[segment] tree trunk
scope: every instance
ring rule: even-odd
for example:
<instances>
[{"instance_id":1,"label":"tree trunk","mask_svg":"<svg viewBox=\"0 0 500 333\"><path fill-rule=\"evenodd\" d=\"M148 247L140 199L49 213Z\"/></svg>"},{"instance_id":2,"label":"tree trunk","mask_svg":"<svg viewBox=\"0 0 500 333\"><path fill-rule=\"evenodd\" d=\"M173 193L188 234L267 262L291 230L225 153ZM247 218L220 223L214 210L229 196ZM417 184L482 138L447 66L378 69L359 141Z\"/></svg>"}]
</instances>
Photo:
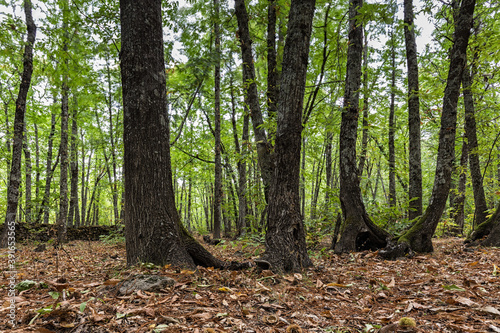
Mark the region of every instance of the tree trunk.
<instances>
[{"instance_id":1,"label":"tree trunk","mask_svg":"<svg viewBox=\"0 0 500 333\"><path fill-rule=\"evenodd\" d=\"M278 82L279 75L277 65L276 38L276 23L277 13L276 9L277 5L276 0L268 0L268 14L267 37L267 102L269 119L274 123L276 121L275 116L277 112L277 100L279 91Z\"/></svg>"},{"instance_id":2,"label":"tree trunk","mask_svg":"<svg viewBox=\"0 0 500 333\"><path fill-rule=\"evenodd\" d=\"M408 113L409 135L409 211L408 215L410 221L422 215L422 181L421 158L421 144L419 104L419 88L418 71L417 48L415 38L415 30L413 8L413 0L404 0L404 28L406 52L408 76Z\"/></svg>"},{"instance_id":3,"label":"tree trunk","mask_svg":"<svg viewBox=\"0 0 500 333\"><path fill-rule=\"evenodd\" d=\"M108 92L108 109L109 133L109 138L111 147L111 161L113 174L110 175L111 181L111 185L113 205L113 209L115 224L118 224L119 220L120 220L118 204L118 188L116 152L115 138L113 117L112 108L112 103L113 99L112 96L111 73L109 62L107 59L107 70Z\"/></svg>"},{"instance_id":4,"label":"tree trunk","mask_svg":"<svg viewBox=\"0 0 500 333\"><path fill-rule=\"evenodd\" d=\"M358 166L358 176L361 180L367 156L368 134L369 127L368 118L369 114L368 109L369 91L368 82L368 40L366 31L365 29L363 52L363 69L364 67L363 76L363 109L362 130L361 151Z\"/></svg>"},{"instance_id":5,"label":"tree trunk","mask_svg":"<svg viewBox=\"0 0 500 333\"><path fill-rule=\"evenodd\" d=\"M51 128L48 140L48 145L46 165L46 174L45 183L44 194L39 210L39 212L36 219L36 223L39 223L43 214L43 223L48 224L49 220L50 210L50 206L49 202L50 198L51 183L53 175L55 169L52 165L53 145L53 140L55 133L56 121L56 117L54 113L52 113L51 122ZM59 154L56 163L58 165Z\"/></svg>"},{"instance_id":6,"label":"tree trunk","mask_svg":"<svg viewBox=\"0 0 500 333\"><path fill-rule=\"evenodd\" d=\"M69 29L68 25L69 15L69 0L66 0L61 3L63 15L63 24L62 28L63 32L63 50L64 57L63 64L62 85L61 94L62 98L61 103L61 135L59 151L60 158L59 201L59 210L56 223L57 225L57 239L58 245L65 243L67 239L67 226L68 204L68 169L69 165L68 150L68 129L69 107L69 89L68 82L69 60L67 55L69 43Z\"/></svg>"},{"instance_id":7,"label":"tree trunk","mask_svg":"<svg viewBox=\"0 0 500 333\"><path fill-rule=\"evenodd\" d=\"M245 82L245 90L246 98L250 112L256 142L259 168L260 168L262 180L264 184L264 191L267 202L268 200L268 193L274 171L274 168L271 155L272 147L267 138L263 125L264 124L258 96L255 71L249 29L248 15L244 0L235 0L235 14L237 18L238 24L240 44L242 55L243 65L245 69L243 72L243 78Z\"/></svg>"},{"instance_id":8,"label":"tree trunk","mask_svg":"<svg viewBox=\"0 0 500 333\"><path fill-rule=\"evenodd\" d=\"M292 0L290 8L288 30L285 45L278 106L278 120L276 138L276 167L270 192L270 197L266 238L266 252L263 257L270 265L272 269L278 272L300 271L303 267L313 266L307 254L303 217L300 212L299 184L300 174L300 158L302 123L302 109L307 70L307 64L313 16L315 7L315 0Z\"/></svg>"},{"instance_id":9,"label":"tree trunk","mask_svg":"<svg viewBox=\"0 0 500 333\"><path fill-rule=\"evenodd\" d=\"M238 179L237 196L238 194L238 213L237 228L236 236L245 235L247 226L246 220L247 210L246 189L247 183L245 155L247 151L248 137L249 133L249 114L245 103L244 102L242 143L241 148L239 143L236 119L236 103L234 97L233 85L231 80L232 125L233 127L233 135L237 157Z\"/></svg>"},{"instance_id":10,"label":"tree trunk","mask_svg":"<svg viewBox=\"0 0 500 333\"><path fill-rule=\"evenodd\" d=\"M466 64L466 53L472 22L475 4L475 0L463 0L455 26L455 32L450 57L450 62L447 83L444 93L439 140L434 185L429 204L423 216L406 232L397 241L404 247L408 247L417 252L433 252L433 246L431 240L445 208L450 188L453 164L455 153L455 141L457 117L457 105L464 68Z\"/></svg>"},{"instance_id":11,"label":"tree trunk","mask_svg":"<svg viewBox=\"0 0 500 333\"><path fill-rule=\"evenodd\" d=\"M396 207L396 172L395 139L395 94L396 84L395 80L396 74L396 65L395 60L396 56L395 47L394 27L392 27L391 33L391 72L390 95L389 129L388 133L389 157L389 207L393 208Z\"/></svg>"},{"instance_id":12,"label":"tree trunk","mask_svg":"<svg viewBox=\"0 0 500 333\"><path fill-rule=\"evenodd\" d=\"M473 79L468 65L463 72L462 82L464 102L465 112L465 129L469 151L469 160L471 177L474 197L475 211L475 225L478 225L487 220L488 209L483 186L483 178L481 172L478 149L478 143L476 126L474 98L471 90Z\"/></svg>"},{"instance_id":13,"label":"tree trunk","mask_svg":"<svg viewBox=\"0 0 500 333\"><path fill-rule=\"evenodd\" d=\"M182 224L175 206L172 178L169 141L169 122L167 105L166 78L164 62L161 0L147 0L139 2L132 0L120 0L122 41L121 66L124 112L124 164L125 186L125 215L127 263L133 265L142 262L149 262L160 265L173 264L194 268L197 264L215 267L226 267L222 261L214 257L191 236Z\"/></svg>"},{"instance_id":14,"label":"tree trunk","mask_svg":"<svg viewBox=\"0 0 500 333\"><path fill-rule=\"evenodd\" d=\"M213 199L214 207L213 206L214 214L214 220L213 239L220 239L221 235L221 213L222 191L222 174L221 145L221 126L220 103L220 81L221 77L220 72L220 57L221 53L219 25L218 21L219 19L219 0L214 0L214 11L215 19L214 25L215 43L215 53L216 61L214 73L214 123L215 151L214 189L214 201Z\"/></svg>"},{"instance_id":15,"label":"tree trunk","mask_svg":"<svg viewBox=\"0 0 500 333\"><path fill-rule=\"evenodd\" d=\"M356 146L359 111L359 93L361 77L361 62L363 47L363 32L362 24L357 19L359 9L363 4L363 0L351 0L349 7L349 40L347 54L347 64L346 81L340 133L340 198L344 219L340 237L335 246L335 252L339 253L379 248L385 246L389 234L384 231L373 223L367 213L362 199L356 162Z\"/></svg>"},{"instance_id":16,"label":"tree trunk","mask_svg":"<svg viewBox=\"0 0 500 333\"><path fill-rule=\"evenodd\" d=\"M458 168L459 174L459 178L457 192L454 199L452 203L453 205L453 217L455 225L452 231L453 234L461 234L463 233L465 218L465 211L464 213L466 195L465 197L467 170L468 148L468 144L464 137L463 139L460 162L460 167Z\"/></svg>"},{"instance_id":17,"label":"tree trunk","mask_svg":"<svg viewBox=\"0 0 500 333\"><path fill-rule=\"evenodd\" d=\"M25 158L25 220L28 224L32 222L32 172L31 153L29 149L28 142L28 136L25 134L23 142L23 147ZM26 124L24 124L24 131L26 134Z\"/></svg>"},{"instance_id":18,"label":"tree trunk","mask_svg":"<svg viewBox=\"0 0 500 333\"><path fill-rule=\"evenodd\" d=\"M75 96L74 101L73 111L71 117L71 123L72 121L71 130L70 153L70 160L71 158L70 167L71 178L70 183L70 203L68 221L68 226L78 227L80 224L80 216L79 212L78 191L79 175L78 164L78 131L77 116L78 114L76 97Z\"/></svg>"},{"instance_id":19,"label":"tree trunk","mask_svg":"<svg viewBox=\"0 0 500 333\"><path fill-rule=\"evenodd\" d=\"M14 135L12 151L12 156L7 193L7 206L4 226L0 241L0 247L4 247L15 248L15 226L19 195L19 188L21 181L21 163L25 122L24 121L26 110L26 101L28 92L30 87L33 69L33 51L36 33L36 27L33 20L32 13L32 5L30 0L24 0L24 10L26 18L27 34L27 41L25 45L23 57L23 69L16 105L14 124Z\"/></svg>"},{"instance_id":20,"label":"tree trunk","mask_svg":"<svg viewBox=\"0 0 500 333\"><path fill-rule=\"evenodd\" d=\"M40 178L41 174L40 161L40 149L38 133L38 128L37 124L34 124L35 134L35 165L36 169L35 182L35 193L36 203L34 207L36 211L39 207L38 200L39 200L40 188L40 183L41 185ZM33 218L35 218L35 215L33 215Z\"/></svg>"}]
</instances>

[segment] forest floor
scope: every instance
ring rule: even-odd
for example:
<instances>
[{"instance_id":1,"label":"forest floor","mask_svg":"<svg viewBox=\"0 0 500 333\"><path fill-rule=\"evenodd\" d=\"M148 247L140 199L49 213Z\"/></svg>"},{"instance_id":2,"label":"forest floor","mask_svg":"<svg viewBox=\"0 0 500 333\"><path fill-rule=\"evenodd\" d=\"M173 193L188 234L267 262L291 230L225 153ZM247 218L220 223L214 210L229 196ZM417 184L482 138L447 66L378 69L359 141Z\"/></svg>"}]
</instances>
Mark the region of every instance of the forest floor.
<instances>
[{"instance_id":1,"label":"forest floor","mask_svg":"<svg viewBox=\"0 0 500 333\"><path fill-rule=\"evenodd\" d=\"M171 267L159 267L147 264L127 268L124 243L74 241L59 250L48 247L35 252L35 244L17 246L17 282L31 280L37 283L29 289L16 293L16 319L21 321L14 329L8 323L10 300L8 296L9 277L5 269L0 277L1 292L0 331L31 332L271 332L500 332L500 248L465 248L461 239L447 238L434 240L435 252L397 261L384 261L373 252L366 252L336 255L320 246L311 254L315 267L298 274L276 275L269 271L258 271L254 268L243 271L228 271L200 268L195 272ZM128 277L138 273L163 275L175 279L176 284L156 292L135 292L130 295L117 295L113 287ZM216 246L205 245L216 255L224 259L243 261L257 258L263 251L263 244L227 241ZM404 328L396 324L403 316L416 320L416 328ZM0 250L3 268L7 259L7 250Z\"/></svg>"}]
</instances>

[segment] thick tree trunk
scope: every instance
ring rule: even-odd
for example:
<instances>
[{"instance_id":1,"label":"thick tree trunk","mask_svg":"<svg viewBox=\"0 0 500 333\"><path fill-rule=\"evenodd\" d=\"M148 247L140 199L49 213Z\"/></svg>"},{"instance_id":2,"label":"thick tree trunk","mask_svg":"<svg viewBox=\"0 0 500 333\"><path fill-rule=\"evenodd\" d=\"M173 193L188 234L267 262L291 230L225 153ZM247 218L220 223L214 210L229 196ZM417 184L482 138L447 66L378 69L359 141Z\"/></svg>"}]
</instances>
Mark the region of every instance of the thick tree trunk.
<instances>
[{"instance_id":1,"label":"thick tree trunk","mask_svg":"<svg viewBox=\"0 0 500 333\"><path fill-rule=\"evenodd\" d=\"M216 267L227 267L225 263L214 257L191 236L182 224L175 206L175 198L173 190L169 138L169 126L163 44L161 0L136 1L132 0L121 0L120 5L122 41L121 66L124 112L124 164L125 186L125 215L127 263L133 265L143 261L161 265L172 264L194 268L197 264Z\"/></svg>"},{"instance_id":2,"label":"thick tree trunk","mask_svg":"<svg viewBox=\"0 0 500 333\"><path fill-rule=\"evenodd\" d=\"M214 182L214 221L213 238L218 240L221 236L221 213L222 191L222 179L221 140L221 127L220 104L220 81L221 77L220 70L220 57L221 53L219 26L218 22L219 18L219 0L214 0L215 24L214 22L215 45L215 51L216 63L214 71L214 126L215 148L215 159Z\"/></svg>"},{"instance_id":3,"label":"thick tree trunk","mask_svg":"<svg viewBox=\"0 0 500 333\"><path fill-rule=\"evenodd\" d=\"M313 265L307 254L303 217L300 212L299 184L300 174L300 158L302 123L302 111L308 62L309 44L312 28L312 23L315 6L315 0L292 0L290 10L287 36L285 45L278 106L278 120L276 138L276 167L270 193L270 197L266 238L266 251L264 258L270 265L273 270L280 272L300 271L301 269Z\"/></svg>"},{"instance_id":4,"label":"thick tree trunk","mask_svg":"<svg viewBox=\"0 0 500 333\"><path fill-rule=\"evenodd\" d=\"M274 172L274 167L271 155L272 147L268 140L267 135L263 127L263 120L258 95L254 63L251 44L252 44L249 31L248 15L244 0L235 0L235 14L237 18L238 24L240 44L242 55L243 65L245 69L243 72L243 77L246 84L245 93L250 112L256 142L259 167L261 171L261 175L264 186L264 191L267 202L269 187L271 183Z\"/></svg>"},{"instance_id":5,"label":"thick tree trunk","mask_svg":"<svg viewBox=\"0 0 500 333\"><path fill-rule=\"evenodd\" d=\"M432 238L446 205L451 183L451 178L455 153L455 143L457 116L457 105L462 79L463 70L466 65L466 53L472 22L475 4L475 0L463 0L455 27L447 84L444 93L440 132L434 185L429 204L423 216L406 232L398 239L398 243L417 252L433 252Z\"/></svg>"},{"instance_id":6,"label":"thick tree trunk","mask_svg":"<svg viewBox=\"0 0 500 333\"><path fill-rule=\"evenodd\" d=\"M349 7L349 41L347 53L347 69L340 135L340 198L344 219L339 241L335 244L335 252L339 253L379 248L385 246L390 235L374 224L368 216L362 199L356 162L356 146L359 111L359 93L361 77L361 62L363 47L363 36L362 25L357 20L358 10L363 4L363 0L351 0Z\"/></svg>"},{"instance_id":7,"label":"thick tree trunk","mask_svg":"<svg viewBox=\"0 0 500 333\"><path fill-rule=\"evenodd\" d=\"M14 136L12 148L12 156L7 193L7 206L4 226L0 241L0 247L15 247L15 238L12 232L15 234L15 226L19 195L19 188L21 181L21 163L25 122L24 121L26 110L26 101L28 92L30 87L33 69L33 51L36 33L36 27L33 20L32 13L32 5L30 0L24 0L24 10L26 18L27 32L27 40L24 51L23 60L23 69L16 105L14 124Z\"/></svg>"},{"instance_id":8,"label":"thick tree trunk","mask_svg":"<svg viewBox=\"0 0 500 333\"><path fill-rule=\"evenodd\" d=\"M417 48L415 38L415 30L413 8L413 0L404 0L404 28L408 76L408 113L409 135L409 212L408 216L411 221L422 214L422 183L420 130L419 95L418 65L417 54Z\"/></svg>"},{"instance_id":9,"label":"thick tree trunk","mask_svg":"<svg viewBox=\"0 0 500 333\"><path fill-rule=\"evenodd\" d=\"M481 172L478 149L478 143L476 125L474 99L471 89L473 78L468 65L464 70L462 78L463 95L464 99L465 115L465 129L469 151L469 160L471 177L474 197L475 211L475 225L478 225L487 220L488 209L483 186L483 178Z\"/></svg>"}]
</instances>

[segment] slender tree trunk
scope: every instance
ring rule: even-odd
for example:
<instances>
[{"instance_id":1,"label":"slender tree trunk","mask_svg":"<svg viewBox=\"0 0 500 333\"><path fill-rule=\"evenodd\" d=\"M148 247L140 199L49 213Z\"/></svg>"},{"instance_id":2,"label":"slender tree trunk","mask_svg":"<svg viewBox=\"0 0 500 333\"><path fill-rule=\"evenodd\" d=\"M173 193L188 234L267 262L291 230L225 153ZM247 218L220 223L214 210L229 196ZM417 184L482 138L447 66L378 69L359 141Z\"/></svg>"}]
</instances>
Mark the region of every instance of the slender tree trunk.
<instances>
[{"instance_id":1,"label":"slender tree trunk","mask_svg":"<svg viewBox=\"0 0 500 333\"><path fill-rule=\"evenodd\" d=\"M466 196L465 196L467 172L468 148L468 144L464 136L462 145L460 163L460 167L458 168L459 174L459 178L457 192L453 201L453 218L456 225L452 231L455 234L461 234L463 233L465 218L465 212L464 212Z\"/></svg>"},{"instance_id":2,"label":"slender tree trunk","mask_svg":"<svg viewBox=\"0 0 500 333\"><path fill-rule=\"evenodd\" d=\"M335 246L335 252L339 253L384 247L389 235L373 223L367 213L362 199L356 162L356 147L359 110L359 92L361 81L361 64L363 48L363 30L362 25L358 20L358 11L363 4L363 0L351 0L349 6L349 40L347 54L347 62L346 81L340 133L340 198L344 221L339 239Z\"/></svg>"},{"instance_id":3,"label":"slender tree trunk","mask_svg":"<svg viewBox=\"0 0 500 333\"><path fill-rule=\"evenodd\" d=\"M471 88L472 86L473 78L468 65L463 72L462 83L464 100L465 114L465 129L469 150L469 160L471 177L474 197L475 211L475 225L478 225L487 220L488 209L483 186L483 179L480 166L476 125L474 100Z\"/></svg>"},{"instance_id":4,"label":"slender tree trunk","mask_svg":"<svg viewBox=\"0 0 500 333\"><path fill-rule=\"evenodd\" d=\"M410 221L422 215L422 183L420 129L419 96L418 66L414 19L413 8L413 0L404 0L404 28L408 76L408 113L409 135L409 211L408 215Z\"/></svg>"},{"instance_id":5,"label":"slender tree trunk","mask_svg":"<svg viewBox=\"0 0 500 333\"><path fill-rule=\"evenodd\" d=\"M188 181L189 182L188 189L188 201L187 206L186 223L188 231L191 232L192 224L191 220L192 218L192 177L190 174Z\"/></svg>"},{"instance_id":6,"label":"slender tree trunk","mask_svg":"<svg viewBox=\"0 0 500 333\"><path fill-rule=\"evenodd\" d=\"M19 195L19 188L21 181L21 167L22 149L25 125L26 101L28 92L30 87L33 68L33 51L36 33L36 27L33 20L32 13L32 5L30 0L24 0L24 10L26 18L27 34L27 41L25 45L23 57L23 70L16 105L14 124L14 137L12 151L12 156L7 193L7 206L4 226L0 241L0 247L4 247L15 248L15 226Z\"/></svg>"},{"instance_id":7,"label":"slender tree trunk","mask_svg":"<svg viewBox=\"0 0 500 333\"><path fill-rule=\"evenodd\" d=\"M307 254L303 217L299 209L300 205L299 189L303 99L305 90L307 63L313 16L315 8L315 0L292 0L290 8L288 27L285 45L278 106L278 120L276 136L276 166L270 192L270 197L266 238L266 251L264 258L273 270L280 272L298 271L305 267L313 266Z\"/></svg>"},{"instance_id":8,"label":"slender tree trunk","mask_svg":"<svg viewBox=\"0 0 500 333\"><path fill-rule=\"evenodd\" d=\"M235 14L237 18L238 24L240 44L242 55L243 65L245 69L243 72L246 85L245 90L246 98L250 112L256 142L259 168L260 168L262 180L264 184L264 191L267 203L268 199L269 186L272 180L273 172L274 168L271 155L272 147L267 138L263 125L264 124L258 96L254 63L248 21L248 15L244 0L235 0Z\"/></svg>"},{"instance_id":9,"label":"slender tree trunk","mask_svg":"<svg viewBox=\"0 0 500 333\"><path fill-rule=\"evenodd\" d=\"M70 152L70 172L71 176L70 185L70 203L68 221L67 225L69 226L78 227L80 224L80 216L79 212L78 191L79 175L78 164L78 132L77 115L78 117L77 100L74 96L74 102L73 111L71 115L71 129Z\"/></svg>"},{"instance_id":10,"label":"slender tree trunk","mask_svg":"<svg viewBox=\"0 0 500 333\"><path fill-rule=\"evenodd\" d=\"M25 220L28 224L32 222L32 170L31 153L29 149L28 141L29 139L27 135L25 134L23 142L23 147L25 158ZM24 128L24 133L26 133L26 124L24 124L25 130Z\"/></svg>"},{"instance_id":11,"label":"slender tree trunk","mask_svg":"<svg viewBox=\"0 0 500 333\"><path fill-rule=\"evenodd\" d=\"M55 134L56 121L56 117L54 113L52 113L51 122L51 128L48 140L48 146L46 164L46 172L45 183L44 194L37 218L35 223L39 223L43 213L43 223L47 225L49 221L50 209L50 196L51 184L53 173L55 169L52 165L53 145L53 141ZM58 164L59 154L55 163Z\"/></svg>"},{"instance_id":12,"label":"slender tree trunk","mask_svg":"<svg viewBox=\"0 0 500 333\"><path fill-rule=\"evenodd\" d=\"M67 229L68 201L68 168L69 164L68 151L68 129L69 107L69 89L68 82L69 60L67 55L69 44L69 29L68 25L69 15L69 0L62 1L63 23L63 53L65 58L63 62L62 86L61 93L62 97L61 104L61 136L59 152L60 150L60 173L59 186L60 184L59 210L57 218L57 240L59 245L66 242L67 238Z\"/></svg>"},{"instance_id":13,"label":"slender tree trunk","mask_svg":"<svg viewBox=\"0 0 500 333\"><path fill-rule=\"evenodd\" d=\"M118 200L118 188L116 152L114 125L112 108L113 104L112 92L111 75L109 61L107 58L107 70L108 92L108 120L110 129L109 130L109 136L111 152L111 161L113 174L110 175L111 181L111 185L113 205L113 209L115 224L117 224L120 219L119 213Z\"/></svg>"},{"instance_id":14,"label":"slender tree trunk","mask_svg":"<svg viewBox=\"0 0 500 333\"><path fill-rule=\"evenodd\" d=\"M369 114L368 109L369 94L368 79L368 36L365 29L363 52L363 109L362 130L361 151L358 166L358 171L360 180L361 180L367 156L368 135L369 127L368 118Z\"/></svg>"},{"instance_id":15,"label":"slender tree trunk","mask_svg":"<svg viewBox=\"0 0 500 333\"><path fill-rule=\"evenodd\" d=\"M245 155L247 151L246 145L248 144L249 118L248 111L246 107L246 103L244 103L243 118L243 125L242 142L241 149L239 143L236 119L236 104L234 96L233 85L231 76L231 94L232 116L233 135L237 157L238 179L237 196L238 194L238 213L237 228L236 236L245 235L247 226L246 219L247 211L246 188L247 184Z\"/></svg>"},{"instance_id":16,"label":"slender tree trunk","mask_svg":"<svg viewBox=\"0 0 500 333\"><path fill-rule=\"evenodd\" d=\"M463 70L466 65L466 54L472 23L475 4L475 0L463 0L455 25L455 32L450 57L450 62L447 83L444 93L439 140L434 185L428 207L422 217L406 232L398 239L398 243L405 247L409 247L417 252L433 252L433 247L431 240L445 208L450 188L453 164L455 153L455 143L457 116L457 106L463 74Z\"/></svg>"},{"instance_id":17,"label":"slender tree trunk","mask_svg":"<svg viewBox=\"0 0 500 333\"><path fill-rule=\"evenodd\" d=\"M35 181L35 198L37 199L37 203L35 207L34 207L37 211L39 207L38 202L40 191L40 178L41 174L40 169L40 150L38 132L38 128L37 124L34 124L35 132L35 164L36 168ZM33 218L35 218L35 215L33 215Z\"/></svg>"},{"instance_id":18,"label":"slender tree trunk","mask_svg":"<svg viewBox=\"0 0 500 333\"><path fill-rule=\"evenodd\" d=\"M305 168L306 162L306 141L307 143L305 136L303 136L301 141L302 141L301 149L302 149L301 153L300 184L300 211L303 217L305 214L306 190Z\"/></svg>"},{"instance_id":19,"label":"slender tree trunk","mask_svg":"<svg viewBox=\"0 0 500 333\"><path fill-rule=\"evenodd\" d=\"M216 63L214 73L214 99L214 125L215 147L215 161L214 184L214 201L213 199L214 207L213 206L214 213L214 221L213 238L218 240L221 236L221 212L222 190L222 174L221 145L221 126L220 103L220 54L221 50L220 41L219 22L218 24L219 16L219 0L214 0L214 14L215 20L214 24L215 44L215 51Z\"/></svg>"},{"instance_id":20,"label":"slender tree trunk","mask_svg":"<svg viewBox=\"0 0 500 333\"><path fill-rule=\"evenodd\" d=\"M279 75L277 65L276 38L276 22L277 14L276 9L277 5L276 0L268 0L268 14L267 37L267 98L268 114L270 121L275 122L275 116L277 112L277 100L279 91L278 82Z\"/></svg>"},{"instance_id":21,"label":"slender tree trunk","mask_svg":"<svg viewBox=\"0 0 500 333\"><path fill-rule=\"evenodd\" d=\"M396 207L396 172L395 139L395 96L396 84L395 80L396 72L396 65L395 60L396 56L395 47L394 26L391 32L391 72L390 95L389 129L388 141L389 149L389 206L392 208Z\"/></svg>"}]
</instances>

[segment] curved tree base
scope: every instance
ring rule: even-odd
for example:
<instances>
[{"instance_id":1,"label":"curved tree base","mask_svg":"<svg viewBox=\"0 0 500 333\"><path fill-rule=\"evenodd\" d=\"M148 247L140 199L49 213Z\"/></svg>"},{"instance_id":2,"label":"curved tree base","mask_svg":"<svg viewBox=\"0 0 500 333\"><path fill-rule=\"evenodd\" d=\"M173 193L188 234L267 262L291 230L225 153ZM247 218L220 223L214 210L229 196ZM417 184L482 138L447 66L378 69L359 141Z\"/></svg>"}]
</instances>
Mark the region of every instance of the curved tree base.
<instances>
[{"instance_id":1,"label":"curved tree base","mask_svg":"<svg viewBox=\"0 0 500 333\"><path fill-rule=\"evenodd\" d=\"M249 268L253 266L250 262L245 262L241 263L233 261L229 262L224 261L219 259L214 256L206 249L189 233L185 227L181 224L180 228L180 232L182 243L188 254L191 258L195 266L212 267L220 269L239 270Z\"/></svg>"},{"instance_id":2,"label":"curved tree base","mask_svg":"<svg viewBox=\"0 0 500 333\"><path fill-rule=\"evenodd\" d=\"M391 235L373 223L366 213L355 216L348 216L344 222L343 228L341 232L340 238L336 243L334 249L335 253L344 253L368 250L377 250L385 247L391 237Z\"/></svg>"},{"instance_id":3,"label":"curved tree base","mask_svg":"<svg viewBox=\"0 0 500 333\"><path fill-rule=\"evenodd\" d=\"M500 204L496 210L494 214L484 222L477 226L473 233L471 234L469 238L465 240L466 244L474 245L491 246L500 246Z\"/></svg>"},{"instance_id":4,"label":"curved tree base","mask_svg":"<svg viewBox=\"0 0 500 333\"><path fill-rule=\"evenodd\" d=\"M478 225L472 233L465 241L466 244L475 242L480 240L487 236L491 238L490 236L494 228L498 228L498 224L500 223L500 204L496 210L494 214L484 222Z\"/></svg>"}]
</instances>

